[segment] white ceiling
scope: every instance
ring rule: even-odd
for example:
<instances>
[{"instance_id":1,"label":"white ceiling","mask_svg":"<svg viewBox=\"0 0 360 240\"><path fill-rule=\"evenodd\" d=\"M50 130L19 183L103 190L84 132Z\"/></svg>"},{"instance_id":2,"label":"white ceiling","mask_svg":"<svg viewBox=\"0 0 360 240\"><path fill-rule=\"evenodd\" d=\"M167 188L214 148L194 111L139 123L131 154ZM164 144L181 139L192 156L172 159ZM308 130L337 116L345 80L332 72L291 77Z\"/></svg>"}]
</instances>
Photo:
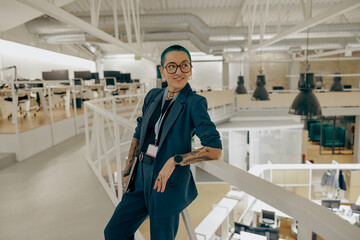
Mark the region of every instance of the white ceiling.
<instances>
[{"instance_id":1,"label":"white ceiling","mask_svg":"<svg viewBox=\"0 0 360 240\"><path fill-rule=\"evenodd\" d=\"M5 39L16 40L13 33L23 31L28 36L18 41L26 44L46 47L66 44L73 45L73 49L86 52L87 58L113 54L132 53L151 59L156 59L161 51L171 44L180 44L195 52L202 51L209 54L223 55L230 60L242 55L249 49L257 50L294 51L298 53L307 47L317 51L330 51L360 47L360 1L356 0L209 0L106 0L36 0L0 0L0 36ZM125 14L131 13L130 2L133 6L133 15L128 15L132 25L131 32L132 36L130 45L124 16L123 3L125 7ZM114 1L116 5L119 38L113 38L116 34L114 30ZM96 26L97 13L99 13L98 24ZM139 31L135 32L135 26L139 27ZM310 26L309 33L305 30Z\"/></svg>"}]
</instances>

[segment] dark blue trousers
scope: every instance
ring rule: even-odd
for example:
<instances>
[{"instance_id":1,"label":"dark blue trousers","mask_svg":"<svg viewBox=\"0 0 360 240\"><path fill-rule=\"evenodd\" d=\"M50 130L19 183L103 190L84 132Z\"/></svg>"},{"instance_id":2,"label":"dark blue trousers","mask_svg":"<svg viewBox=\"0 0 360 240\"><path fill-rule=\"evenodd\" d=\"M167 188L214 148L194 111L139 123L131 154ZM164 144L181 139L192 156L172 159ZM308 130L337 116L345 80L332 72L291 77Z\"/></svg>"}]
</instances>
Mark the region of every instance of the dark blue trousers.
<instances>
[{"instance_id":1,"label":"dark blue trousers","mask_svg":"<svg viewBox=\"0 0 360 240\"><path fill-rule=\"evenodd\" d=\"M107 240L127 240L134 239L134 234L149 214L149 208L150 204L148 202L150 198L151 188L153 185L153 177L148 177L144 176L144 172L146 173L153 172L153 166L139 161L136 172L137 170L135 181L135 190L124 194L121 201L116 208L113 215L107 225L104 232L105 238ZM179 214L175 214L164 218L157 218L150 216L150 232L152 240L174 240L177 233L179 221Z\"/></svg>"}]
</instances>

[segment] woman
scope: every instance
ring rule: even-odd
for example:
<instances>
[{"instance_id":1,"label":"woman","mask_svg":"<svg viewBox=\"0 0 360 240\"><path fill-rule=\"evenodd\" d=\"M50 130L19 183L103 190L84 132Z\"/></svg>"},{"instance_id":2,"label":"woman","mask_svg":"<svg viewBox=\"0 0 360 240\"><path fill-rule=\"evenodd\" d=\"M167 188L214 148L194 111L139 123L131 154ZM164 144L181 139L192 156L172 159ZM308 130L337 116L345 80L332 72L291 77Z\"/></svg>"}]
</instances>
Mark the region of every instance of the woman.
<instances>
[{"instance_id":1,"label":"woman","mask_svg":"<svg viewBox=\"0 0 360 240\"><path fill-rule=\"evenodd\" d=\"M161 56L161 65L160 70L163 78L167 81L168 85L167 89L153 89L146 95L142 110L142 116L137 119L137 124L130 148L127 165L124 171L124 182L128 181L131 168L136 156L139 160L134 171L136 175L131 190L124 194L122 199L105 229L104 233L107 240L121 239L125 240L133 239L133 235L145 219L149 216L150 224L151 240L166 240L175 239L179 222L179 213L187 207L197 196L197 190L190 169L190 164L192 163L220 158L222 150L220 136L216 129L207 112L207 103L205 98L193 92L188 82L192 74L191 56L183 46L173 45L164 50ZM193 151L191 145L194 133L200 138L203 147Z\"/></svg>"}]
</instances>

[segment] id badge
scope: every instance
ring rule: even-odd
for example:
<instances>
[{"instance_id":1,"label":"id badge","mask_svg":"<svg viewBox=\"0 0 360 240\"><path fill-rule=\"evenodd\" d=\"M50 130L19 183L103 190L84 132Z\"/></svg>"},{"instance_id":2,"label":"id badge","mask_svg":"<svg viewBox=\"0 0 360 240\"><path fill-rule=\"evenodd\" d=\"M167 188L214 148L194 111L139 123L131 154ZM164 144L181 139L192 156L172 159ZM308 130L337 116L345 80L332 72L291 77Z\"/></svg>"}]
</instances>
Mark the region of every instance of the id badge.
<instances>
[{"instance_id":1,"label":"id badge","mask_svg":"<svg viewBox=\"0 0 360 240\"><path fill-rule=\"evenodd\" d=\"M157 150L158 150L158 146L156 146L153 144L149 144L148 147L146 154L152 157L156 158Z\"/></svg>"}]
</instances>

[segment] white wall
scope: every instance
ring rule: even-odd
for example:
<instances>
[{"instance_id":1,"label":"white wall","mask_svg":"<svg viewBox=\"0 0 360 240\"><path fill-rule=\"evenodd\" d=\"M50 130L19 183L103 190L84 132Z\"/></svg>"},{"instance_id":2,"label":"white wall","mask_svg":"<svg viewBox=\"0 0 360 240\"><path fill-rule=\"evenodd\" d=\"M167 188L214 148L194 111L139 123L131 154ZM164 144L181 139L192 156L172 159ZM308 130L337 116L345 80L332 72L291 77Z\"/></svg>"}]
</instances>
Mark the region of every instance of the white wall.
<instances>
[{"instance_id":1,"label":"white wall","mask_svg":"<svg viewBox=\"0 0 360 240\"><path fill-rule=\"evenodd\" d=\"M95 72L96 70L95 62L84 59L50 51L3 40L0 39L0 68L16 65L17 67L19 77L29 79L42 78L42 71L46 71L68 69L70 78L73 78L73 71L90 71Z\"/></svg>"},{"instance_id":2,"label":"white wall","mask_svg":"<svg viewBox=\"0 0 360 240\"><path fill-rule=\"evenodd\" d=\"M203 89L204 90L208 88L209 87L213 89L218 89L222 88L222 62L220 61L218 62L193 62L193 71L192 80L189 82L194 90L199 90Z\"/></svg>"},{"instance_id":3,"label":"white wall","mask_svg":"<svg viewBox=\"0 0 360 240\"><path fill-rule=\"evenodd\" d=\"M244 74L244 72L240 70L242 69L241 63L229 63L229 87L231 88L235 88L237 87L238 77L240 74L241 72L243 76Z\"/></svg>"}]
</instances>

